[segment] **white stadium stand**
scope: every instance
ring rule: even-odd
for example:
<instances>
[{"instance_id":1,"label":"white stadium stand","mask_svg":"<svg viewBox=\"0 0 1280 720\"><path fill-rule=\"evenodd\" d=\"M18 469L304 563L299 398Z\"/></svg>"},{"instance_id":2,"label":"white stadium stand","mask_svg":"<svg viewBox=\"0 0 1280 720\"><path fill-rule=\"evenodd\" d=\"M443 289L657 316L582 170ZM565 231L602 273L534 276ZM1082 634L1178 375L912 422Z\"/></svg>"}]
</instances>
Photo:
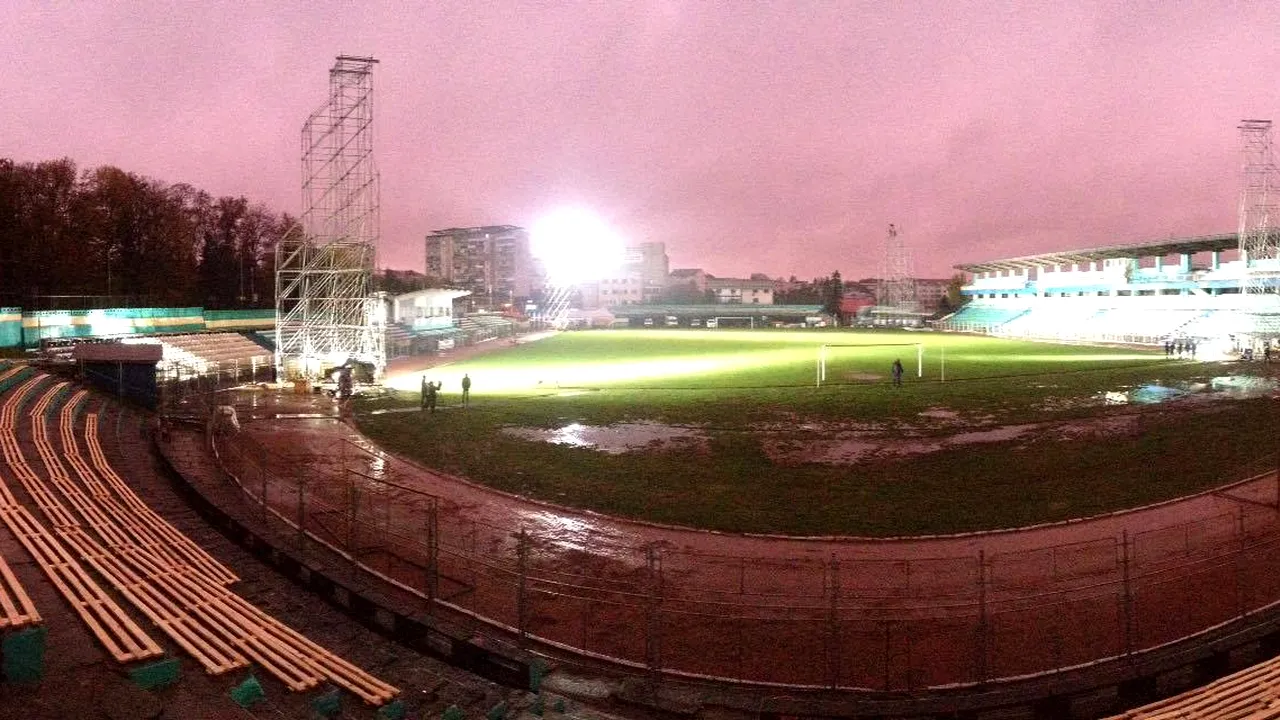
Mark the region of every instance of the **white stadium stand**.
<instances>
[{"instance_id":1,"label":"white stadium stand","mask_svg":"<svg viewBox=\"0 0 1280 720\"><path fill-rule=\"evenodd\" d=\"M1028 256L956 266L972 277L962 291L971 303L936 324L938 329L1042 340L1159 345L1174 339L1192 339L1227 353L1280 339L1280 262L1264 259L1247 264L1239 256L1237 235L1227 234Z\"/></svg>"}]
</instances>

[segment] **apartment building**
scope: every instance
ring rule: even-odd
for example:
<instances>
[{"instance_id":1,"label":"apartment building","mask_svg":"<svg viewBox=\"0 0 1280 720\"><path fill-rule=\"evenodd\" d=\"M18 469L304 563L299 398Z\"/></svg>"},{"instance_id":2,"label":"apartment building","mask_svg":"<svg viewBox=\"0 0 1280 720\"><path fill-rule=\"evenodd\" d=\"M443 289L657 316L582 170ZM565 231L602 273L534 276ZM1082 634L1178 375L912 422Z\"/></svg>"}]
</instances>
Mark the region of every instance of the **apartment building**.
<instances>
[{"instance_id":1,"label":"apartment building","mask_svg":"<svg viewBox=\"0 0 1280 720\"><path fill-rule=\"evenodd\" d=\"M425 272L430 280L450 287L468 291L472 294L467 297L472 309L498 309L511 304L518 305L531 295L537 281L534 263L530 252L528 231L522 227L509 225L438 229L427 235L425 241Z\"/></svg>"}]
</instances>

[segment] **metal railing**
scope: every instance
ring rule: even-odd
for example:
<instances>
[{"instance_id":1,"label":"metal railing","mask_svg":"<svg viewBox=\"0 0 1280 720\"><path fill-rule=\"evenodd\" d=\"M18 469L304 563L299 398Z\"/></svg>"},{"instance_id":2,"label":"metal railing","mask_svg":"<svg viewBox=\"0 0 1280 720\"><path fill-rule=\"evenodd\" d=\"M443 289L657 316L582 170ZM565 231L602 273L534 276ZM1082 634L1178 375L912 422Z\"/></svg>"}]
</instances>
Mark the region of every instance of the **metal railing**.
<instances>
[{"instance_id":1,"label":"metal railing","mask_svg":"<svg viewBox=\"0 0 1280 720\"><path fill-rule=\"evenodd\" d=\"M906 551L896 559L874 559L859 542L825 544L830 553L768 558L715 555L659 546L620 544L564 515L559 531L487 524L468 517L455 503L420 489L426 471L343 440L323 455L282 454L245 434L215 441L222 463L261 510L261 521L305 556L323 544L357 566L420 596L427 611L449 606L481 626L501 627L524 642L539 642L650 672L797 687L855 688L903 691L1049 673L1131 655L1199 634L1280 601L1280 573L1274 572L1280 546L1273 476L1247 481L1234 510L1171 525L1149 528L1151 509L1124 513L1118 534L1116 516L1075 523L1070 543L1021 548L1017 551L929 557ZM1268 457L1242 473L1275 463Z\"/></svg>"}]
</instances>

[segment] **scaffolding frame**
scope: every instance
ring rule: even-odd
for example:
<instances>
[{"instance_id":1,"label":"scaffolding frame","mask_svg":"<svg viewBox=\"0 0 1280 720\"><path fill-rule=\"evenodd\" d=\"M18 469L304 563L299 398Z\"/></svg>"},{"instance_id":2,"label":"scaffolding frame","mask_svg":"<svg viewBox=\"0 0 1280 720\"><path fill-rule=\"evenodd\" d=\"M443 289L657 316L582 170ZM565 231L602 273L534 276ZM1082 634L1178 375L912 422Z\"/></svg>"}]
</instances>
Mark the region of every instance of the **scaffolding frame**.
<instances>
[{"instance_id":1,"label":"scaffolding frame","mask_svg":"<svg viewBox=\"0 0 1280 720\"><path fill-rule=\"evenodd\" d=\"M887 233L881 280L878 290L877 304L882 307L911 311L916 310L918 305L909 251L899 234L895 224L890 224Z\"/></svg>"},{"instance_id":2,"label":"scaffolding frame","mask_svg":"<svg viewBox=\"0 0 1280 720\"><path fill-rule=\"evenodd\" d=\"M385 369L385 307L373 290L379 235L379 178L373 158L373 95L372 72L375 58L339 55L329 74L329 96L325 103L308 117L301 132L303 210L300 229L288 232L276 247L276 368L278 378L318 378L325 369L352 359L373 364L380 379Z\"/></svg>"},{"instance_id":3,"label":"scaffolding frame","mask_svg":"<svg viewBox=\"0 0 1280 720\"><path fill-rule=\"evenodd\" d=\"M1274 280L1280 276L1276 261L1280 259L1280 239L1274 226L1276 214L1273 204L1277 187L1276 170L1273 158L1270 120L1246 120L1239 125L1242 146L1243 162L1238 234L1240 252L1246 268L1243 291L1249 294L1276 293Z\"/></svg>"}]
</instances>

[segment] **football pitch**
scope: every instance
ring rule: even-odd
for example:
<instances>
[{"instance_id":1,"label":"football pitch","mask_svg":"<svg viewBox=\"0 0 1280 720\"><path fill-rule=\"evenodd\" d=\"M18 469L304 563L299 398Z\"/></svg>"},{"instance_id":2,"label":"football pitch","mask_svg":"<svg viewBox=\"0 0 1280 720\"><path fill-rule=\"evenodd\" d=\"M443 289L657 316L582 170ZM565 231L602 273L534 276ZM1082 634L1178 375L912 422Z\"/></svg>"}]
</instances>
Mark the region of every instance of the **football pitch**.
<instances>
[{"instance_id":1,"label":"football pitch","mask_svg":"<svg viewBox=\"0 0 1280 720\"><path fill-rule=\"evenodd\" d=\"M1169 360L1159 351L1033 343L929 332L616 330L566 333L441 365L389 382L402 390L389 399L363 401L357 410L360 429L385 447L435 468L531 497L629 517L728 531L878 536L969 531L1061 520L1143 504L1205 489L1272 462L1270 436L1278 427L1266 396L1202 392L1242 373L1242 364ZM416 389L422 377L444 384L438 413L375 412L419 403ZM1137 391L1157 387L1179 401L1152 406ZM474 381L469 409L460 408L460 382L464 373ZM890 368L896 359L904 366L902 387L893 386Z\"/></svg>"}]
</instances>

